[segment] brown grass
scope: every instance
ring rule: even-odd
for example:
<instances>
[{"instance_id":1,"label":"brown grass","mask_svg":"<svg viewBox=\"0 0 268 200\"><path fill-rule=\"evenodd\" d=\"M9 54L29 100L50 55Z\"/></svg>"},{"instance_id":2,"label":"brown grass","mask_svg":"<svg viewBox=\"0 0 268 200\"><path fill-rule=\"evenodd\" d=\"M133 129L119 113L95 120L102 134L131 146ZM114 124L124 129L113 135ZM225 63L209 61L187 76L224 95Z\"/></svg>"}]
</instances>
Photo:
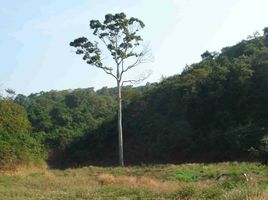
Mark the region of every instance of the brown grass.
<instances>
[{"instance_id":1,"label":"brown grass","mask_svg":"<svg viewBox=\"0 0 268 200\"><path fill-rule=\"evenodd\" d=\"M39 199L47 199L54 200L65 199L74 200L79 199L83 200L90 199L165 199L221 199L236 200L240 199L255 200L268 200L268 191L263 191L261 184L265 184L268 179L268 168L255 164L237 164L233 163L229 164L224 163L222 164L199 166L199 164L186 165L170 165L138 166L122 168L118 167L103 168L90 166L82 168L61 170L50 170L45 167L27 166L20 166L15 170L2 173L0 179L3 184L0 184L0 200L11 200L16 199L20 200ZM228 182L229 179L217 181L213 178L206 177L196 181L181 181L172 179L179 168L185 169L186 167L198 173L201 167L212 173L216 171L228 171L233 170L246 171L250 176L250 180L244 184L239 184L234 188L230 190L223 183Z\"/></svg>"},{"instance_id":2,"label":"brown grass","mask_svg":"<svg viewBox=\"0 0 268 200\"><path fill-rule=\"evenodd\" d=\"M39 172L48 172L48 166L46 165L34 165L28 164L30 165L20 165L15 167L17 168L6 168L0 169L0 172L6 174L6 175L23 176L27 176L29 174Z\"/></svg>"},{"instance_id":3,"label":"brown grass","mask_svg":"<svg viewBox=\"0 0 268 200\"><path fill-rule=\"evenodd\" d=\"M103 184L110 184L115 183L115 177L113 175L109 174L100 174L97 178L100 183Z\"/></svg>"},{"instance_id":4,"label":"brown grass","mask_svg":"<svg viewBox=\"0 0 268 200\"><path fill-rule=\"evenodd\" d=\"M254 196L255 197L248 198L248 200L268 200L268 190L265 190L262 194Z\"/></svg>"},{"instance_id":5,"label":"brown grass","mask_svg":"<svg viewBox=\"0 0 268 200\"><path fill-rule=\"evenodd\" d=\"M142 177L126 176L116 176L109 174L101 174L97 176L97 180L103 185L108 184L121 185L126 186L132 188L145 188L154 191L172 191L177 189L181 187L181 183L180 185L177 183L164 181L160 181L152 178L141 176Z\"/></svg>"}]
</instances>

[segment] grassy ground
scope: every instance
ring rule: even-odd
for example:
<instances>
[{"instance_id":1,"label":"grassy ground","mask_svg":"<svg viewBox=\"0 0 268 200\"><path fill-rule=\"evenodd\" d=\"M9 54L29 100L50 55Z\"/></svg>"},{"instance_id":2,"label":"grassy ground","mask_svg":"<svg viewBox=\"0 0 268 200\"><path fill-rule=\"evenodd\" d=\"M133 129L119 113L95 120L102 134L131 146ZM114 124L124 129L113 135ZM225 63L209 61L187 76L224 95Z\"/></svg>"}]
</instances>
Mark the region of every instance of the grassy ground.
<instances>
[{"instance_id":1,"label":"grassy ground","mask_svg":"<svg viewBox=\"0 0 268 200\"><path fill-rule=\"evenodd\" d=\"M59 170L34 169L20 170L10 173L0 173L0 199L7 200L46 200L74 200L97 199L172 199L232 199L236 200L243 199L268 199L268 167L257 163L221 163L217 164L194 164L172 165L160 165L128 167L123 168L117 167L110 168L92 167L93 166L75 169ZM222 174L229 174L217 180L215 179ZM247 176L240 174L244 172Z\"/></svg>"}]
</instances>

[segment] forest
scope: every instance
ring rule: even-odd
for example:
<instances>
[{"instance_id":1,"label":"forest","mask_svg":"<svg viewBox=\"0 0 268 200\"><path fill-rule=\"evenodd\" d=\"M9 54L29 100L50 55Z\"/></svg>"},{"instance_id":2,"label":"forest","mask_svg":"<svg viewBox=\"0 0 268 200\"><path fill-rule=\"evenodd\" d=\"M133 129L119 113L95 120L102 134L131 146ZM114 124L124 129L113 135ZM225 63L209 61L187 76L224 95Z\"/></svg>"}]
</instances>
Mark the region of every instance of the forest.
<instances>
[{"instance_id":1,"label":"forest","mask_svg":"<svg viewBox=\"0 0 268 200\"><path fill-rule=\"evenodd\" d=\"M242 161L259 161L266 164L268 153L268 30L265 27L263 35L256 34L232 46L223 48L220 52L205 52L201 55L202 61L187 65L181 73L166 78L156 83L147 83L143 86L135 87L131 85L122 87L122 102L125 164L129 165L199 162ZM17 94L11 89L7 90L8 95L0 98L0 164L2 169L12 169L19 165L35 164L42 165L46 163L51 167L62 168L91 165L113 166L117 164L118 149L117 132L117 117L116 88L104 87L98 90L91 88L84 88L68 90L33 93L28 96Z\"/></svg>"}]
</instances>

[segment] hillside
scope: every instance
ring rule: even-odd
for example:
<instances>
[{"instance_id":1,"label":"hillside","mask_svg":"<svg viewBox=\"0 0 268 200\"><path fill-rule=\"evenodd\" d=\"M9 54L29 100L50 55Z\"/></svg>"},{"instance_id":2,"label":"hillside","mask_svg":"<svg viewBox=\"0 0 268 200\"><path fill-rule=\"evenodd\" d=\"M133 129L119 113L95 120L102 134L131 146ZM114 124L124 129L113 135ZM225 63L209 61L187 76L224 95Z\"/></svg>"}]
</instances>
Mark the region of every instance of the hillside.
<instances>
[{"instance_id":1,"label":"hillside","mask_svg":"<svg viewBox=\"0 0 268 200\"><path fill-rule=\"evenodd\" d=\"M237 160L260 159L263 155L266 143L264 143L268 128L268 104L268 49L265 45L264 37L256 37L250 40L244 40L236 45L222 49L221 54L205 52L202 56L203 61L186 67L181 74L170 77L157 84L152 85L141 95L130 103L123 111L124 147L126 163L156 163L193 161L206 162ZM66 150L64 162L75 164L102 163L116 163L117 144L116 119L104 123L97 129L91 132L72 143Z\"/></svg>"},{"instance_id":2,"label":"hillside","mask_svg":"<svg viewBox=\"0 0 268 200\"><path fill-rule=\"evenodd\" d=\"M185 67L181 74L166 78L159 83L147 84L141 87L127 86L123 88L123 114L124 148L126 164L156 163L207 162L240 160L261 160L266 162L267 153L268 109L268 51L266 39L258 35L248 40L244 40L234 46L223 48L221 53L209 52L207 51L201 55L203 61ZM58 91L42 92L25 96L20 94L13 98L2 98L1 103L9 102L12 109L25 110L22 118L18 115L18 124L23 122L29 127L21 132L20 127L10 132L17 133L24 132L25 137L30 137L32 145L36 144L39 153L41 148L46 152L50 166L59 167L76 166L92 164L107 165L114 165L117 161L116 88L109 88L105 87L96 91L92 88ZM1 129L3 137L10 131L5 123L10 120L9 115L3 115ZM4 145L13 146L12 142L8 141ZM9 153L3 152L3 157ZM38 157L45 157L38 153Z\"/></svg>"}]
</instances>

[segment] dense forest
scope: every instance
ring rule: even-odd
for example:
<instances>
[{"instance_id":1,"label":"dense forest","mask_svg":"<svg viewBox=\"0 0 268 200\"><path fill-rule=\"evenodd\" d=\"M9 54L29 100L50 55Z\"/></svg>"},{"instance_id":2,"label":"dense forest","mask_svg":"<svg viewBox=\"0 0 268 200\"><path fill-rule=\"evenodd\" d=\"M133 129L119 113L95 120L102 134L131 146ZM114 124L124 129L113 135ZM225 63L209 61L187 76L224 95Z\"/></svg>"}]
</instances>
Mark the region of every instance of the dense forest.
<instances>
[{"instance_id":1,"label":"dense forest","mask_svg":"<svg viewBox=\"0 0 268 200\"><path fill-rule=\"evenodd\" d=\"M181 74L166 78L158 83L148 83L142 87L125 86L122 91L123 97L123 121L125 156L126 164L155 163L174 163L195 161L206 162L233 160L252 160L261 159L265 162L268 150L268 30L264 30L264 37L257 34L230 47L224 47L220 53L207 51L201 55L202 61L185 67ZM105 87L96 91L92 88L58 91L42 92L26 96L19 94L0 98L0 166L5 167L13 167L18 164L36 163L41 165L46 159L51 166L60 167L93 164L117 164L117 156L116 89Z\"/></svg>"}]
</instances>

